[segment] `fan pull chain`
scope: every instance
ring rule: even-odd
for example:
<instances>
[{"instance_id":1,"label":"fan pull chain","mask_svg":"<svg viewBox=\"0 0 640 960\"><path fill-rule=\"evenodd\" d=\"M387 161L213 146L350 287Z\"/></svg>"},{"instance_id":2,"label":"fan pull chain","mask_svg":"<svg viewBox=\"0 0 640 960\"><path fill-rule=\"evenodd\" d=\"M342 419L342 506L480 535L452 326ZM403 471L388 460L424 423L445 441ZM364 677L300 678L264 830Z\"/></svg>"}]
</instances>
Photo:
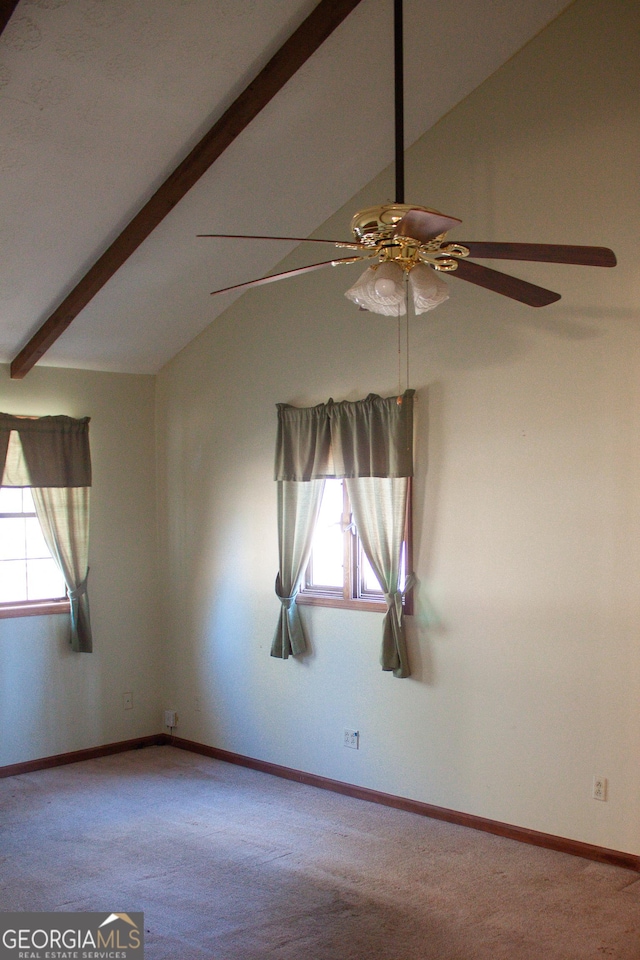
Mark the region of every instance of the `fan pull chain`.
<instances>
[{"instance_id":1,"label":"fan pull chain","mask_svg":"<svg viewBox=\"0 0 640 960\"><path fill-rule=\"evenodd\" d=\"M402 395L402 357L401 316L400 311L398 308L397 322L398 344L397 348L398 352L398 396Z\"/></svg>"},{"instance_id":2,"label":"fan pull chain","mask_svg":"<svg viewBox=\"0 0 640 960\"><path fill-rule=\"evenodd\" d=\"M407 272L405 276L405 293L406 315L406 389L408 390L410 385L409 382L410 347L409 340L409 276Z\"/></svg>"},{"instance_id":3,"label":"fan pull chain","mask_svg":"<svg viewBox=\"0 0 640 960\"><path fill-rule=\"evenodd\" d=\"M410 365L409 317L409 294L408 273L405 273L404 278L405 309L406 323L405 331L406 367L406 380L405 389L409 389ZM398 304L397 323L397 341L398 363L398 396L402 396L402 348L403 344L402 327L402 315L400 311L400 307Z\"/></svg>"}]
</instances>

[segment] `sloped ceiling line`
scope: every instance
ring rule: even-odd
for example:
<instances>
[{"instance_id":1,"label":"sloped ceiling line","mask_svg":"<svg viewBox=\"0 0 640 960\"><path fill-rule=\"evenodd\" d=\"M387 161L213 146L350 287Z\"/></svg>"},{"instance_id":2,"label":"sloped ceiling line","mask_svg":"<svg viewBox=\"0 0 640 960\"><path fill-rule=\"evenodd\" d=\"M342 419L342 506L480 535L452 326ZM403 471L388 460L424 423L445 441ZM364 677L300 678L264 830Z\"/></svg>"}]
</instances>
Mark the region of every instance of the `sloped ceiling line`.
<instances>
[{"instance_id":1,"label":"sloped ceiling line","mask_svg":"<svg viewBox=\"0 0 640 960\"><path fill-rule=\"evenodd\" d=\"M19 0L0 0L0 35L8 23L13 13L19 2Z\"/></svg>"},{"instance_id":2,"label":"sloped ceiling line","mask_svg":"<svg viewBox=\"0 0 640 960\"><path fill-rule=\"evenodd\" d=\"M227 148L358 4L361 0L322 0L282 46L258 75L246 88L147 202L16 356L11 365L11 379L22 379L62 334L80 312ZM4 10L0 6L0 18Z\"/></svg>"}]
</instances>

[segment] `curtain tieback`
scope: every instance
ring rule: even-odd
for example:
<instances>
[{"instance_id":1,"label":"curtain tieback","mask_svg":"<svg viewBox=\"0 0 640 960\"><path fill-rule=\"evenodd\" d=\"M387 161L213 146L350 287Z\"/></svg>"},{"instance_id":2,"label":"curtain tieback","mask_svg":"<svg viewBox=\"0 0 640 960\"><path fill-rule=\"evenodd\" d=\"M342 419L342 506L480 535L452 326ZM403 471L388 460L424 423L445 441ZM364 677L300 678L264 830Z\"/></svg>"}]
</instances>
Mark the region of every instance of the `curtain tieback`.
<instances>
[{"instance_id":1,"label":"curtain tieback","mask_svg":"<svg viewBox=\"0 0 640 960\"><path fill-rule=\"evenodd\" d=\"M87 593L87 585L88 575L72 590L67 589L67 595L69 600L72 601L78 600L82 596Z\"/></svg>"},{"instance_id":2,"label":"curtain tieback","mask_svg":"<svg viewBox=\"0 0 640 960\"><path fill-rule=\"evenodd\" d=\"M391 593L385 593L384 595L388 608L395 606L399 615L402 611L402 600L404 596L416 583L416 578L413 572L406 577L404 588L403 590L397 590Z\"/></svg>"},{"instance_id":3,"label":"curtain tieback","mask_svg":"<svg viewBox=\"0 0 640 960\"><path fill-rule=\"evenodd\" d=\"M296 589L290 596L282 596L282 589L279 574L276 578L275 589L275 593L280 600L282 605L285 609L290 610L295 603L296 598L299 591Z\"/></svg>"}]
</instances>

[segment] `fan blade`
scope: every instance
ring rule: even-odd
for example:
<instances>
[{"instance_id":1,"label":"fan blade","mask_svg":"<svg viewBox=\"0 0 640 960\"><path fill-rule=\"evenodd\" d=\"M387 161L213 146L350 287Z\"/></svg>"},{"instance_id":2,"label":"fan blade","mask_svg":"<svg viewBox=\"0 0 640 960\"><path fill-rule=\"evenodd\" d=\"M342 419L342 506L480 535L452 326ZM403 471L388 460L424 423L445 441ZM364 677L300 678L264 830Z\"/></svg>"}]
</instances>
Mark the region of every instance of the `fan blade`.
<instances>
[{"instance_id":1,"label":"fan blade","mask_svg":"<svg viewBox=\"0 0 640 960\"><path fill-rule=\"evenodd\" d=\"M458 259L456 269L446 276L458 277L534 307L541 307L559 300L561 295L523 280L494 270L467 260Z\"/></svg>"},{"instance_id":2,"label":"fan blade","mask_svg":"<svg viewBox=\"0 0 640 960\"><path fill-rule=\"evenodd\" d=\"M279 280L301 275L324 267L337 265L343 263L351 263L364 259L359 257L350 257L322 262L271 275L212 291L211 295L267 284Z\"/></svg>"},{"instance_id":3,"label":"fan blade","mask_svg":"<svg viewBox=\"0 0 640 960\"><path fill-rule=\"evenodd\" d=\"M472 257L491 259L522 260L607 267L614 267L617 261L613 251L605 247L548 244L455 241L461 245L467 247Z\"/></svg>"},{"instance_id":4,"label":"fan blade","mask_svg":"<svg viewBox=\"0 0 640 960\"><path fill-rule=\"evenodd\" d=\"M460 224L461 220L437 213L416 209L412 209L400 220L395 229L394 236L401 236L417 240L424 243L447 231Z\"/></svg>"},{"instance_id":5,"label":"fan blade","mask_svg":"<svg viewBox=\"0 0 640 960\"><path fill-rule=\"evenodd\" d=\"M247 240L277 240L295 242L329 243L352 249L358 249L365 248L363 244L351 241L344 241L315 238L286 237L280 236L242 235L218 234L198 234L198 238L244 239Z\"/></svg>"}]
</instances>

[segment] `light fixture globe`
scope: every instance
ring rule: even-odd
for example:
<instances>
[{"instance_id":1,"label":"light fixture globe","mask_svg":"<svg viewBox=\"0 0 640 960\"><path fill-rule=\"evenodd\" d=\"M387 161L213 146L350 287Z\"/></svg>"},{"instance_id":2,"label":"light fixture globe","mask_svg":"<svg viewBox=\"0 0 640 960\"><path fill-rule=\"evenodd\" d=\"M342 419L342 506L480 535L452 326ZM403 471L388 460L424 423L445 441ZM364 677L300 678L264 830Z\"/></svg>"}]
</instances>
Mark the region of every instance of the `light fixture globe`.
<instances>
[{"instance_id":1,"label":"light fixture globe","mask_svg":"<svg viewBox=\"0 0 640 960\"><path fill-rule=\"evenodd\" d=\"M398 264L391 262L385 262L376 266L369 267L350 289L346 291L345 296L362 308L371 312L389 316L397 316L406 314L404 271Z\"/></svg>"},{"instance_id":2,"label":"light fixture globe","mask_svg":"<svg viewBox=\"0 0 640 960\"><path fill-rule=\"evenodd\" d=\"M409 284L412 292L415 314L418 315L433 309L449 298L448 286L439 276L433 268L424 263L418 263L411 270L409 276Z\"/></svg>"}]
</instances>

